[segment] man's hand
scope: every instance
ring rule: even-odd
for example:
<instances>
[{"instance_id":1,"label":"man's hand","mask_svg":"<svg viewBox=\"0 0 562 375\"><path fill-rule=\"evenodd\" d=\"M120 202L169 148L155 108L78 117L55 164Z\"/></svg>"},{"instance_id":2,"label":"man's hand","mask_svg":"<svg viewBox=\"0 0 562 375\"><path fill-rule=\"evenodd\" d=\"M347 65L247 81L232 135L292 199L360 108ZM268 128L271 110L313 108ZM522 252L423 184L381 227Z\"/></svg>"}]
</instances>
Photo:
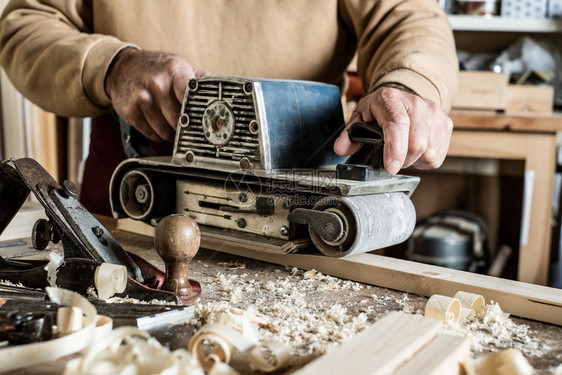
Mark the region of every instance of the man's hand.
<instances>
[{"instance_id":1,"label":"man's hand","mask_svg":"<svg viewBox=\"0 0 562 375\"><path fill-rule=\"evenodd\" d=\"M335 142L334 149L336 153L343 156L355 153L361 145L350 141L347 130L352 123L359 121L369 122L376 120L383 130L385 143L384 148L384 164L386 171L392 174L398 173L400 169L411 166L421 169L430 169L437 168L442 164L447 152L453 127L451 119L435 104L403 89L387 86L383 86L362 98L346 126L346 128Z\"/></svg>"},{"instance_id":2,"label":"man's hand","mask_svg":"<svg viewBox=\"0 0 562 375\"><path fill-rule=\"evenodd\" d=\"M112 101L114 109L119 116L149 139L155 141L173 141L185 90L190 79L206 75L206 74L198 70L181 57L162 53L138 50L133 48L126 48L119 52L115 58L106 76L105 89Z\"/></svg>"}]
</instances>

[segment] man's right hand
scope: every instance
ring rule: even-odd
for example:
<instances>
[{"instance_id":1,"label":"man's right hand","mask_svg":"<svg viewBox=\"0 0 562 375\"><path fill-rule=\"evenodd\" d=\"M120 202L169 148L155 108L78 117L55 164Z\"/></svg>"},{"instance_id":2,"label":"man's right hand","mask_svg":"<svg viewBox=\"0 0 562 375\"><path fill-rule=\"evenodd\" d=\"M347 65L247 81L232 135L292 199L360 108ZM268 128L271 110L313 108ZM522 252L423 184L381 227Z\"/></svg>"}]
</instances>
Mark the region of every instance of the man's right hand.
<instances>
[{"instance_id":1,"label":"man's right hand","mask_svg":"<svg viewBox=\"0 0 562 375\"><path fill-rule=\"evenodd\" d=\"M146 137L153 141L173 141L185 90L190 79L207 75L182 58L174 55L140 50L133 48L126 48L119 52L114 59L106 76L105 89L112 101L114 109L123 120L134 127Z\"/></svg>"}]
</instances>

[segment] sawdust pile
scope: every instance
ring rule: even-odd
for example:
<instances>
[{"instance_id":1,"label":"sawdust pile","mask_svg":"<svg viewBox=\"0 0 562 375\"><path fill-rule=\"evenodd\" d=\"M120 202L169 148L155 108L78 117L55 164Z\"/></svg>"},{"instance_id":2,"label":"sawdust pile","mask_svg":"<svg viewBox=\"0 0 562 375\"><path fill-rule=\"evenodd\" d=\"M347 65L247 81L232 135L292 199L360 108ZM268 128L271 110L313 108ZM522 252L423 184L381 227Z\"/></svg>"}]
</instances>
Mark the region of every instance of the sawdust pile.
<instances>
[{"instance_id":1,"label":"sawdust pile","mask_svg":"<svg viewBox=\"0 0 562 375\"><path fill-rule=\"evenodd\" d=\"M365 285L324 275L315 271L304 272L293 268L288 278L285 272L279 271L275 280L264 281L248 278L246 274L240 275L231 275L219 274L216 278L216 286L222 289L227 300L198 305L195 310L199 318L197 325L217 323L225 313L232 313L233 307L238 307L264 319L259 330L260 340L277 339L288 345L294 358L293 365L299 367L319 356L341 343L349 340L379 317L372 308L373 300L365 300L365 305L369 304L363 312L350 314L347 307L331 300L318 300L312 296L320 292L332 291L340 293L351 290L358 291L367 288Z\"/></svg>"},{"instance_id":2,"label":"sawdust pile","mask_svg":"<svg viewBox=\"0 0 562 375\"><path fill-rule=\"evenodd\" d=\"M423 315L426 298L384 289L324 275L315 271L304 271L296 269L277 270L273 279L252 278L250 270L237 266L239 273L230 273L232 265L226 265L225 273L218 274L213 283L219 294L220 301L204 303L195 308L199 319L194 323L199 326L219 320L220 316L234 308L249 312L263 319L259 331L260 340L277 339L289 346L294 359L293 368L298 368L330 350L351 339L366 327L371 325L390 311L397 310L412 314ZM465 325L454 328L450 327L449 331L469 338L473 357L509 348L519 349L529 360L538 359L547 355L557 355L552 351L560 350L560 344L537 339L536 332L531 332L528 326L515 323L495 302L485 308L483 314L468 321ZM331 294L335 298L325 298Z\"/></svg>"},{"instance_id":3,"label":"sawdust pile","mask_svg":"<svg viewBox=\"0 0 562 375\"><path fill-rule=\"evenodd\" d=\"M106 303L125 304L130 304L153 305L166 305L175 306L178 304L175 302L171 302L163 300L154 299L149 301L141 300L134 298L126 296L127 297L111 297L104 300ZM86 291L87 297L98 299L97 291L94 286L90 286Z\"/></svg>"},{"instance_id":4,"label":"sawdust pile","mask_svg":"<svg viewBox=\"0 0 562 375\"><path fill-rule=\"evenodd\" d=\"M471 352L474 357L478 357L484 353L492 351L497 351L509 348L514 348L519 350L528 358L539 358L548 355L557 349L561 362L562 360L562 352L560 352L560 344L554 345L543 340L539 340L529 334L529 326L522 324L517 324L510 318L508 313L503 312L499 304L492 301L481 313L476 316L469 318L464 324L456 326L444 325L447 330L452 333L468 337L471 345Z\"/></svg>"},{"instance_id":5,"label":"sawdust pile","mask_svg":"<svg viewBox=\"0 0 562 375\"><path fill-rule=\"evenodd\" d=\"M225 315L251 317L259 327L257 340L264 341L273 339L282 341L288 346L293 357L292 369L298 368L347 341L391 311L396 310L412 314L423 315L426 298L385 289L324 275L315 271L304 271L296 269L278 269L266 278L253 276L254 269L248 269L242 262L220 264L225 270L205 282L212 282L214 292L210 302L196 305L197 320L191 323L198 327L211 323L219 323ZM491 302L481 314L470 319L464 325L453 327L445 326L449 332L467 337L470 341L472 357L477 358L488 353L510 348L519 349L536 369L540 366L541 359L547 357L559 359L562 364L562 351L556 335L540 338L537 331L524 324L519 324L500 308L499 304Z\"/></svg>"}]
</instances>

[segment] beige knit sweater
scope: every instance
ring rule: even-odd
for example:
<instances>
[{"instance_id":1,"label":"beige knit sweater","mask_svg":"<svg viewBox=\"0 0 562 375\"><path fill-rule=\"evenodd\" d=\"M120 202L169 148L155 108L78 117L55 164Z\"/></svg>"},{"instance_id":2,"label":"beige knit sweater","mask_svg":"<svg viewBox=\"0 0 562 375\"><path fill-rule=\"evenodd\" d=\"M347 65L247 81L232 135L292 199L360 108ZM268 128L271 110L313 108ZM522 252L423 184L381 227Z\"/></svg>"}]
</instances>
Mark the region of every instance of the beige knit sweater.
<instances>
[{"instance_id":1,"label":"beige knit sweater","mask_svg":"<svg viewBox=\"0 0 562 375\"><path fill-rule=\"evenodd\" d=\"M96 116L111 108L111 102L104 89L104 77L112 59L122 48L133 45L144 49L168 52L182 56L200 69L215 74L267 78L284 78L314 80L344 85L344 71L357 51L358 55L358 72L366 88L371 89L385 82L400 82L423 97L431 100L448 110L456 92L458 83L458 67L451 28L445 15L439 8L436 0L41 0L12 0L3 13L0 24L0 61L15 86L26 96L41 107L64 116Z\"/></svg>"}]
</instances>

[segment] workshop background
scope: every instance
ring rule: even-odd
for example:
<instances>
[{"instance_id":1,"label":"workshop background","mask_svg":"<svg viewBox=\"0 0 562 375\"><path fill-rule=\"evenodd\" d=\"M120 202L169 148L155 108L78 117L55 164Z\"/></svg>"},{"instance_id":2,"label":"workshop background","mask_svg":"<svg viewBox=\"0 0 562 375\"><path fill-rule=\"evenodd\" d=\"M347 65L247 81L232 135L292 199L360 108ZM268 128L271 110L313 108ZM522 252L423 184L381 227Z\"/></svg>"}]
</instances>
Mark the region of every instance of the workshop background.
<instances>
[{"instance_id":1,"label":"workshop background","mask_svg":"<svg viewBox=\"0 0 562 375\"><path fill-rule=\"evenodd\" d=\"M404 173L422 177L420 185L412 196L420 227L409 242L384 251L385 255L421 261L562 288L561 210L562 160L561 144L562 116L556 111L562 109L562 65L560 51L562 37L562 0L513 0L493 1L439 0L453 27L461 69L461 89L451 114L455 127L450 154L441 169L424 173L410 168ZM83 164L88 152L90 119L62 118L46 112L25 99L16 91L2 70L1 79L0 155L2 159L28 156L37 159L59 182L68 179L80 184ZM534 144L533 136L547 137L546 144L553 142L554 152L542 160L532 160L536 148L545 154L542 146L528 146L525 152L506 152L519 144L511 140L512 135L525 136L524 144ZM352 64L349 68L350 87L347 96L348 114L362 91ZM1 10L8 0L0 0ZM441 250L432 253L429 248ZM538 258L529 263L526 259Z\"/></svg>"}]
</instances>

